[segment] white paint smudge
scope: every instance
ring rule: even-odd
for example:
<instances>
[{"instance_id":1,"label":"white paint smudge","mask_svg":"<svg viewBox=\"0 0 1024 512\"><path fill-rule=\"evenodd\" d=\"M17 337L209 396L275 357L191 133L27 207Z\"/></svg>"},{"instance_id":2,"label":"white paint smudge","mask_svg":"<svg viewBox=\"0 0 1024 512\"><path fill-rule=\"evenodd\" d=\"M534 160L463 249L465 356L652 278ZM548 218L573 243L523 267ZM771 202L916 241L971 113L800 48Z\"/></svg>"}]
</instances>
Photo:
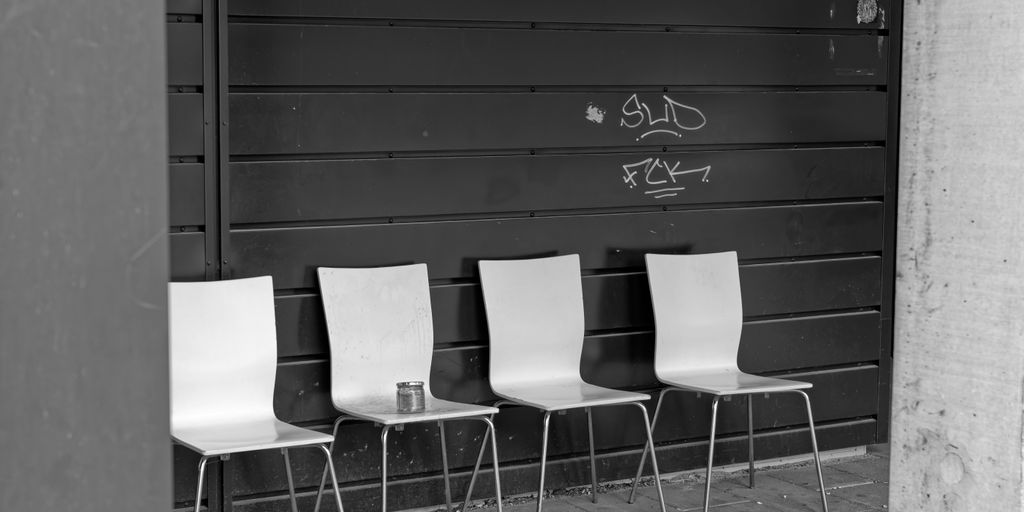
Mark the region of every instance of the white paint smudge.
<instances>
[{"instance_id":1,"label":"white paint smudge","mask_svg":"<svg viewBox=\"0 0 1024 512\"><path fill-rule=\"evenodd\" d=\"M606 112L607 111L591 103L588 103L586 111L586 119L597 124L603 123Z\"/></svg>"},{"instance_id":2,"label":"white paint smudge","mask_svg":"<svg viewBox=\"0 0 1024 512\"><path fill-rule=\"evenodd\" d=\"M878 8L876 0L858 0L857 11L857 23L862 23L866 24L874 22L878 15Z\"/></svg>"}]
</instances>

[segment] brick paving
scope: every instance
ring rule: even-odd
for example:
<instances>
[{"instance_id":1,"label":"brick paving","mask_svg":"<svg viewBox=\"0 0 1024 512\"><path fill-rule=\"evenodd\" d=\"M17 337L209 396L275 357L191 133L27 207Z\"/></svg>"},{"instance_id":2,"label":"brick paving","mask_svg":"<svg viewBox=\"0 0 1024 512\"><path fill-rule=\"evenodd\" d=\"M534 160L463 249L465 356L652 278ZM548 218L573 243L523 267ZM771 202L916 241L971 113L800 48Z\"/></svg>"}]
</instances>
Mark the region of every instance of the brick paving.
<instances>
[{"instance_id":1,"label":"brick paving","mask_svg":"<svg viewBox=\"0 0 1024 512\"><path fill-rule=\"evenodd\" d=\"M747 470L717 471L712 475L711 510L718 512L761 511L781 512L822 510L813 463L808 461L757 468L755 472L755 489L748 488ZM830 512L864 512L887 511L889 464L887 446L869 447L866 453L843 456L823 461L823 475ZM639 491L635 504L628 504L629 485L623 482L599 485L598 503L593 503L589 486L549 492L543 504L546 512L655 512L659 510L656 490L649 480ZM676 474L662 482L668 511L701 511L704 481L703 470ZM536 508L536 500L531 496L506 498L503 508L508 512L533 512ZM468 512L495 512L497 508L477 501Z\"/></svg>"}]
</instances>

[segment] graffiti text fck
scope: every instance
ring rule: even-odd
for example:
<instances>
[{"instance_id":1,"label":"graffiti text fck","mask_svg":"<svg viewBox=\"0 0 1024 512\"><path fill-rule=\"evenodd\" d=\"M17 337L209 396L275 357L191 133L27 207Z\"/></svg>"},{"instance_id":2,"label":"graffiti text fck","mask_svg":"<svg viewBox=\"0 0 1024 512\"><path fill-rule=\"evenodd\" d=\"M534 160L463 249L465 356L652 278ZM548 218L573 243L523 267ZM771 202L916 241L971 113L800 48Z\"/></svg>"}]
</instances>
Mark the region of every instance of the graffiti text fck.
<instances>
[{"instance_id":1,"label":"graffiti text fck","mask_svg":"<svg viewBox=\"0 0 1024 512\"><path fill-rule=\"evenodd\" d=\"M686 187L681 184L680 178L692 174L700 174L700 182L706 183L711 169L710 165L695 169L679 170L680 162L676 160L674 163L653 157L641 161L622 165L624 172L623 180L630 188L639 187L644 188L644 194L658 198L675 196Z\"/></svg>"}]
</instances>

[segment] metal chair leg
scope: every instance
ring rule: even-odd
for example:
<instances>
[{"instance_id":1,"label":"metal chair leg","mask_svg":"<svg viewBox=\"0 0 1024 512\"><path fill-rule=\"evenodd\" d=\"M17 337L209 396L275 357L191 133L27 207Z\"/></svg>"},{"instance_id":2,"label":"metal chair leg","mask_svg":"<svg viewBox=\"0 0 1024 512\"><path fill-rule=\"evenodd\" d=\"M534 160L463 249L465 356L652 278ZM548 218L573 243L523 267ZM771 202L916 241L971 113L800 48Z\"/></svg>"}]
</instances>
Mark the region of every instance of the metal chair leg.
<instances>
[{"instance_id":1,"label":"metal chair leg","mask_svg":"<svg viewBox=\"0 0 1024 512\"><path fill-rule=\"evenodd\" d=\"M652 427L648 419L646 407L642 404L634 401L634 405L638 406L641 410L647 436L647 446L651 452L651 460L655 483L658 494L660 507L661 512L666 512L666 508L663 491L661 486L659 469L658 469L654 444L653 439L653 432Z\"/></svg>"},{"instance_id":2,"label":"metal chair leg","mask_svg":"<svg viewBox=\"0 0 1024 512\"><path fill-rule=\"evenodd\" d=\"M498 460L496 433L495 428L492 421L493 415L492 418L481 418L488 426L491 433L492 454L493 468L496 498L497 502L498 512L503 512L501 491Z\"/></svg>"},{"instance_id":3,"label":"metal chair leg","mask_svg":"<svg viewBox=\"0 0 1024 512\"><path fill-rule=\"evenodd\" d=\"M328 466L332 463L329 455L325 464L317 494L314 508L314 512L318 512L321 502L322 496L328 475ZM339 416L335 421L332 433L332 440L329 445L328 450L328 454L333 453L333 448L337 438L338 429L341 423L350 418L343 416Z\"/></svg>"},{"instance_id":4,"label":"metal chair leg","mask_svg":"<svg viewBox=\"0 0 1024 512\"><path fill-rule=\"evenodd\" d=\"M338 512L344 512L340 496L340 492L338 487L336 474L331 457L331 450L326 446L322 444L316 445L324 452L326 459L326 464L328 468L330 476L335 497L336 505L338 509Z\"/></svg>"},{"instance_id":5,"label":"metal chair leg","mask_svg":"<svg viewBox=\"0 0 1024 512\"><path fill-rule=\"evenodd\" d=\"M749 481L749 486L752 490L755 486L754 481L754 475L755 471L754 464L753 428L753 412L752 403L753 395L748 393L747 398L748 440Z\"/></svg>"},{"instance_id":6,"label":"metal chair leg","mask_svg":"<svg viewBox=\"0 0 1024 512\"><path fill-rule=\"evenodd\" d=\"M633 504L635 501L639 478L641 477L643 467L646 460L648 450L653 448L645 443L641 458L628 500L628 503ZM657 421L659 417L663 400L666 394L673 389L670 388L663 388L659 395L654 415L651 421L651 428L652 434L656 427Z\"/></svg>"},{"instance_id":7,"label":"metal chair leg","mask_svg":"<svg viewBox=\"0 0 1024 512\"><path fill-rule=\"evenodd\" d=\"M543 418L543 422L542 445L540 467L540 474L538 492L538 498L536 512L542 512L544 485L546 464L548 436L551 411L545 411Z\"/></svg>"},{"instance_id":8,"label":"metal chair leg","mask_svg":"<svg viewBox=\"0 0 1024 512\"><path fill-rule=\"evenodd\" d=\"M439 433L440 440L445 493L446 507L448 512L452 512L451 488L446 445L444 423L443 421L438 421Z\"/></svg>"},{"instance_id":9,"label":"metal chair leg","mask_svg":"<svg viewBox=\"0 0 1024 512\"><path fill-rule=\"evenodd\" d=\"M597 504L598 498L598 494L596 472L596 462L594 441L592 417L592 412L591 407L586 407L585 410L587 415L590 456L590 467L592 486L592 502Z\"/></svg>"},{"instance_id":10,"label":"metal chair leg","mask_svg":"<svg viewBox=\"0 0 1024 512\"><path fill-rule=\"evenodd\" d=\"M467 487L465 499L463 504L462 511L468 510L471 497L482 461L489 437L492 435L491 429L485 429L484 436L478 453L478 457L473 470L470 481ZM491 419L493 420L493 415L491 415Z\"/></svg>"},{"instance_id":11,"label":"metal chair leg","mask_svg":"<svg viewBox=\"0 0 1024 512\"><path fill-rule=\"evenodd\" d=\"M806 405L809 427L818 480L823 512L828 512L828 507L826 497L826 491L823 481L819 453L817 444L812 411L809 397L804 391L796 390L796 392L803 396Z\"/></svg>"},{"instance_id":12,"label":"metal chair leg","mask_svg":"<svg viewBox=\"0 0 1024 512\"><path fill-rule=\"evenodd\" d=\"M292 512L298 512L298 510L295 492L294 483L290 462L289 453L287 448L283 448L281 451L283 455L286 468L286 475L289 488L289 495Z\"/></svg>"},{"instance_id":13,"label":"metal chair leg","mask_svg":"<svg viewBox=\"0 0 1024 512\"><path fill-rule=\"evenodd\" d=\"M704 512L708 512L709 506L710 487L713 461L714 447L716 426L717 412L720 396L714 396L711 408L712 414L711 420L710 435L708 454L708 462L706 474L706 480L703 507Z\"/></svg>"},{"instance_id":14,"label":"metal chair leg","mask_svg":"<svg viewBox=\"0 0 1024 512\"><path fill-rule=\"evenodd\" d=\"M467 489L464 502L461 510L464 511L468 510L472 494L489 438L491 442L495 484L498 507L498 511L502 512L502 508L498 462L496 432L493 422L494 415L493 414L488 417L472 418L481 420L487 425L475 465Z\"/></svg>"},{"instance_id":15,"label":"metal chair leg","mask_svg":"<svg viewBox=\"0 0 1024 512\"><path fill-rule=\"evenodd\" d=\"M200 459L198 466L198 475L196 497L194 508L194 512L199 512L206 466L210 458L205 456Z\"/></svg>"},{"instance_id":16,"label":"metal chair leg","mask_svg":"<svg viewBox=\"0 0 1024 512\"><path fill-rule=\"evenodd\" d=\"M381 439L382 452L381 465L381 485L382 483L381 496L382 501L381 510L382 512L386 512L387 495L386 492L387 458L387 439L390 426L386 425L382 426Z\"/></svg>"}]
</instances>

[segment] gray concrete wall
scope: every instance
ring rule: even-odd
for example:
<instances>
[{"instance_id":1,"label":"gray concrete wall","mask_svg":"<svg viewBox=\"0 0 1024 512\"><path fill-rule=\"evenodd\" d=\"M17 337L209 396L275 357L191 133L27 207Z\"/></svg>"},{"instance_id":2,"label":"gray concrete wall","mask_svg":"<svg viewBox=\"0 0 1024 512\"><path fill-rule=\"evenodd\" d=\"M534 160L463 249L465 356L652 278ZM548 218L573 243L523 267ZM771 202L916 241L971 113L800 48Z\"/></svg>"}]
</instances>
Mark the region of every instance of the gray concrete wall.
<instances>
[{"instance_id":1,"label":"gray concrete wall","mask_svg":"<svg viewBox=\"0 0 1024 512\"><path fill-rule=\"evenodd\" d=\"M1022 505L1022 367L1024 319L1024 141L1020 125L1024 120L1024 17L1019 0L981 0L969 2L933 1L906 2L904 40L895 333L891 487L890 508L895 511L1020 510Z\"/></svg>"},{"instance_id":2,"label":"gray concrete wall","mask_svg":"<svg viewBox=\"0 0 1024 512\"><path fill-rule=\"evenodd\" d=\"M168 511L172 505L168 404L166 293L167 270L166 99L163 1L68 2L53 0L6 0L0 3L0 511Z\"/></svg>"}]
</instances>

